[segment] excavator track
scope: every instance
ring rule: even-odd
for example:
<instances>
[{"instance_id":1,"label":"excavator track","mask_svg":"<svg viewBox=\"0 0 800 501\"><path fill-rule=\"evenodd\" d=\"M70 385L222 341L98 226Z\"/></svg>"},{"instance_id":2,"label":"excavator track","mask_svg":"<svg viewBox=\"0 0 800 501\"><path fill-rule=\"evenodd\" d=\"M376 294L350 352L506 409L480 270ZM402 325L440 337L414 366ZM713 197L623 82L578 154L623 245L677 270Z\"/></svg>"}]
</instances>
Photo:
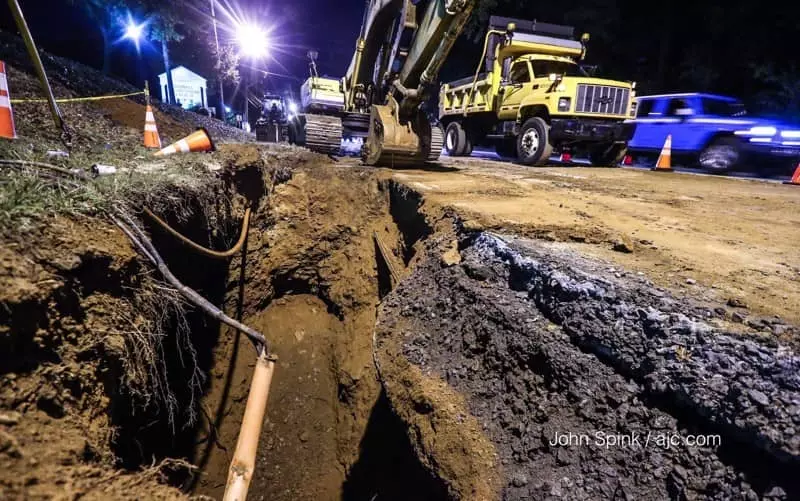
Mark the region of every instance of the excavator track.
<instances>
[{"instance_id":1,"label":"excavator track","mask_svg":"<svg viewBox=\"0 0 800 501\"><path fill-rule=\"evenodd\" d=\"M313 151L328 154L338 154L341 148L342 134L342 122L341 118L332 116L307 114L305 117L305 146Z\"/></svg>"}]
</instances>

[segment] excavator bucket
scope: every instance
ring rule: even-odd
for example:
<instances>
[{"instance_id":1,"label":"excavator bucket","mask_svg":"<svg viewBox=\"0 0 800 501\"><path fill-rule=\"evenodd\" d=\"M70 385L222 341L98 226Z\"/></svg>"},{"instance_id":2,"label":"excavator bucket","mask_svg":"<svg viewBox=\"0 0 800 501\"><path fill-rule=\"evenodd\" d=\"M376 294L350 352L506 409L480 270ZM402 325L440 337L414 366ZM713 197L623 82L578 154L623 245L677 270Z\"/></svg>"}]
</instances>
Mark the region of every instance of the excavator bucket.
<instances>
[{"instance_id":1,"label":"excavator bucket","mask_svg":"<svg viewBox=\"0 0 800 501\"><path fill-rule=\"evenodd\" d=\"M402 124L398 119L398 104L391 96L387 105L371 105L369 132L363 151L364 162L368 165L393 166L402 166L437 161L442 151L444 136L439 126L432 126L426 117L420 113L415 120Z\"/></svg>"}]
</instances>

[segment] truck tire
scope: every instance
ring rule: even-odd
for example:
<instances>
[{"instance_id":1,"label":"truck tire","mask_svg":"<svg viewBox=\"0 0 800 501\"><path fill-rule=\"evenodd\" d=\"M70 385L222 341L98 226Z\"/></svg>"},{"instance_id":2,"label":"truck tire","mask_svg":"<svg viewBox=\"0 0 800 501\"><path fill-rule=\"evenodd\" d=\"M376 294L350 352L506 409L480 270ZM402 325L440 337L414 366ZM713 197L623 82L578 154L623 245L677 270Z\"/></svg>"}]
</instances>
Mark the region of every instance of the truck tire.
<instances>
[{"instance_id":1,"label":"truck tire","mask_svg":"<svg viewBox=\"0 0 800 501\"><path fill-rule=\"evenodd\" d=\"M589 156L592 166L603 167L618 167L623 160L627 153L627 145L609 145L601 145L591 150Z\"/></svg>"},{"instance_id":2,"label":"truck tire","mask_svg":"<svg viewBox=\"0 0 800 501\"><path fill-rule=\"evenodd\" d=\"M722 137L712 141L709 145L701 151L698 160L700 167L707 170L715 172L725 172L730 170L737 166L741 157L739 141L733 137Z\"/></svg>"},{"instance_id":3,"label":"truck tire","mask_svg":"<svg viewBox=\"0 0 800 501\"><path fill-rule=\"evenodd\" d=\"M471 153L471 147L469 153L466 153L468 144L466 133L460 122L452 122L446 127L445 138L445 149L449 156L462 156Z\"/></svg>"},{"instance_id":4,"label":"truck tire","mask_svg":"<svg viewBox=\"0 0 800 501\"><path fill-rule=\"evenodd\" d=\"M553 149L552 145L549 142L549 126L541 117L534 117L527 120L524 124L517 138L517 157L519 162L524 165L543 165L548 161Z\"/></svg>"}]
</instances>

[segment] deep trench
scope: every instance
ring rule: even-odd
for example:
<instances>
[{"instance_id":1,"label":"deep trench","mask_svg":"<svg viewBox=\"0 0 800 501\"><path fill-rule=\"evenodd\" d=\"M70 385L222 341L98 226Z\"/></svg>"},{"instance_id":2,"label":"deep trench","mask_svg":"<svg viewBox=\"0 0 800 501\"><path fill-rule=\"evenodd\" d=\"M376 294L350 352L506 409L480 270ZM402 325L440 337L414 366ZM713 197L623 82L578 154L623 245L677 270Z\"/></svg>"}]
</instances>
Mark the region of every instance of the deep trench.
<instances>
[{"instance_id":1,"label":"deep trench","mask_svg":"<svg viewBox=\"0 0 800 501\"><path fill-rule=\"evenodd\" d=\"M199 403L208 390L208 378L200 394L193 393L185 384L191 374L181 347L175 338L176 319L172 321L169 339L164 341L167 372L179 409L197 413L197 422L190 426L185 424L186 413L179 415L175 425L166 420L163 406L138 410L124 394L113 398L110 412L112 423L118 430L111 446L121 466L130 470L138 470L164 458L184 458L200 466L199 475L182 470L169 473L169 482L188 493L207 494L198 481L206 472L209 450L219 438L216 431L204 434L203 422L216 422L218 410L200 408ZM429 500L448 499L444 483L421 465L408 436L406 426L393 411L382 389L369 414L365 430L358 443L359 455L344 476L338 491L342 500ZM186 285L194 289L214 304L221 305L233 294L237 296L235 318L247 322L283 299L312 295L326 305L327 314L344 321L346 313L326 293L303 279L290 275L276 275L272 277L273 296L259 302L256 314L243 318L243 305L248 286L244 283L245 268L253 264L245 244L240 267L231 267L228 261L213 260L195 253L155 226L149 226L153 242L174 274ZM393 183L381 183L378 188L387 192L387 212L400 231L402 242L398 253L407 264L414 255L414 244L432 233L419 211L421 198ZM246 350L253 350L247 339L228 330L218 322L191 308L186 315L199 369L210 378L215 369L215 350L223 341L223 336L234 336L232 355L234 359ZM224 248L237 237L238 221L223 221L221 226L231 231L213 235L200 202L194 202L190 219L180 221L173 217L166 218L170 225L191 240L215 248ZM389 273L376 248L373 258L376 262L378 293L381 298L392 289ZM234 367L223 368L226 380L223 401L230 400ZM330 389L336 396L335 406L348 404L349 394L339 385ZM282 464L282 457L269 456L268 461L286 468L303 468L304 465ZM228 290L230 273L235 273L239 288L234 292ZM227 464L225 471L212 473L219 479L227 477ZM244 407L246 399L232 402L233 407ZM262 429L262 445L269 428ZM259 458L268 453L260 446ZM270 405L276 403L271 392ZM266 229L251 227L251 232ZM228 454L232 453L233 444L229 444ZM245 194L252 200L254 194Z\"/></svg>"}]
</instances>

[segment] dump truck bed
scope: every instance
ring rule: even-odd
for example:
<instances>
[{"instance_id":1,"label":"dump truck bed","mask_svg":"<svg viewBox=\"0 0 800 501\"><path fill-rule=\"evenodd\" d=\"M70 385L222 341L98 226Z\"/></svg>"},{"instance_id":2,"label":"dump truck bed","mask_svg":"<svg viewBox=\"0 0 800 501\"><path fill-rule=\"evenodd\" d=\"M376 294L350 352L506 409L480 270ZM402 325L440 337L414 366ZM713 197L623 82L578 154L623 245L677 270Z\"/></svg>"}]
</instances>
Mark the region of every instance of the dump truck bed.
<instances>
[{"instance_id":1,"label":"dump truck bed","mask_svg":"<svg viewBox=\"0 0 800 501\"><path fill-rule=\"evenodd\" d=\"M493 73L480 73L473 89L474 77L466 77L443 85L440 92L440 116L469 113L492 111L495 93L492 84Z\"/></svg>"}]
</instances>

